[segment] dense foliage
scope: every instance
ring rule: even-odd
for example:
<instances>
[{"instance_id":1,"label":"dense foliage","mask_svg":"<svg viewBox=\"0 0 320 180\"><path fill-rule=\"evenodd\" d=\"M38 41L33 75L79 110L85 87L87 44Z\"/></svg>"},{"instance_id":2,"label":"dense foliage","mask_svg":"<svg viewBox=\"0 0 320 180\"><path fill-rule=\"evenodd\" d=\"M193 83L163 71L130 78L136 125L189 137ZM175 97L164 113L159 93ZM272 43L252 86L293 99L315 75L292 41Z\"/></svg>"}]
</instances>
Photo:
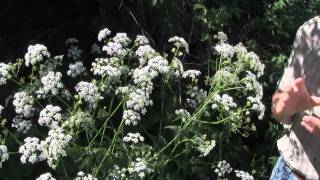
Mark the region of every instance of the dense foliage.
<instances>
[{"instance_id":1,"label":"dense foliage","mask_svg":"<svg viewBox=\"0 0 320 180\"><path fill-rule=\"evenodd\" d=\"M0 15L2 26L0 30L0 57L3 62L0 66L1 102L3 106L0 141L0 173L4 179L36 179L42 174L44 179L52 176L57 179L92 178L123 178L168 179L244 178L268 179L278 154L275 141L283 132L283 128L270 117L270 99L290 52L296 30L306 21L318 13L320 2L316 0L288 0L266 1L232 0L227 1L189 0L132 0L120 1L98 0L22 2L18 0L1 2Z\"/></svg>"}]
</instances>

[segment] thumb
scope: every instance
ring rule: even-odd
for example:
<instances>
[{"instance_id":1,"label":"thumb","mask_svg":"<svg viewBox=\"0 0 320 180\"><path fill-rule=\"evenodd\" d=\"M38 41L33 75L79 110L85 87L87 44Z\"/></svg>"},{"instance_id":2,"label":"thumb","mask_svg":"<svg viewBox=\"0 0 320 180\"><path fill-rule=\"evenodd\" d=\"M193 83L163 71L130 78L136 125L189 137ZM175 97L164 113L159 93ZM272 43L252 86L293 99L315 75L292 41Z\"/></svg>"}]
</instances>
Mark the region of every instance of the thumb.
<instances>
[{"instance_id":1,"label":"thumb","mask_svg":"<svg viewBox=\"0 0 320 180\"><path fill-rule=\"evenodd\" d=\"M316 96L310 96L311 101L312 105L312 106L316 106L320 105L320 97Z\"/></svg>"}]
</instances>

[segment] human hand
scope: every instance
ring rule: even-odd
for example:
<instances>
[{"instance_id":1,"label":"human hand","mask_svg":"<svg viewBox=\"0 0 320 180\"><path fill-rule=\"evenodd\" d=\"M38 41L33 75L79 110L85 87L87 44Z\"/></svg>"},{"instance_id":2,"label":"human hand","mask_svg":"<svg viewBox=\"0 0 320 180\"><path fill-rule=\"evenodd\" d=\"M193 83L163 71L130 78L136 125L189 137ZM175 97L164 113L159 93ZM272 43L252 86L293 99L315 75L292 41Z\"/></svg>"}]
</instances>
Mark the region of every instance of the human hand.
<instances>
[{"instance_id":1,"label":"human hand","mask_svg":"<svg viewBox=\"0 0 320 180\"><path fill-rule=\"evenodd\" d=\"M303 78L299 78L294 81L293 85L288 87L281 93L274 95L273 100L273 109L272 107L273 114L279 117L289 117L298 112L302 112L303 111L311 108L315 106L320 105L320 97L314 96L310 96L305 86Z\"/></svg>"},{"instance_id":2,"label":"human hand","mask_svg":"<svg viewBox=\"0 0 320 180\"><path fill-rule=\"evenodd\" d=\"M301 126L305 128L308 132L314 135L320 140L320 119L316 117L312 116L305 116L302 118L301 125Z\"/></svg>"}]
</instances>

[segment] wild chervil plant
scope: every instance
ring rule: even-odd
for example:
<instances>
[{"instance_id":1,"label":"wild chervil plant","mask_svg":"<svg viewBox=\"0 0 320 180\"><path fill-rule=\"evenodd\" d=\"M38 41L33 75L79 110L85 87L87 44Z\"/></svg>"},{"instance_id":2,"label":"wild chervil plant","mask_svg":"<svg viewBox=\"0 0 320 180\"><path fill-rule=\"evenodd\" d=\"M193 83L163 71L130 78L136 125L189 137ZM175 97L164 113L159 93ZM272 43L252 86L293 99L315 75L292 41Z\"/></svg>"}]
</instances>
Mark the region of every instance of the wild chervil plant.
<instances>
[{"instance_id":1,"label":"wild chervil plant","mask_svg":"<svg viewBox=\"0 0 320 180\"><path fill-rule=\"evenodd\" d=\"M228 161L235 161L225 150L233 135L246 136L256 129L250 118L257 114L260 120L264 115L264 106L261 102L263 90L258 78L263 74L264 66L255 53L249 51L240 43L235 46L229 45L225 34L219 33L216 37L218 43L213 47L216 60L211 66L213 70L206 74L198 70L186 70L181 60L189 50L188 43L181 37L170 38L168 42L172 47L170 53L162 54L153 49L147 37L139 35L134 39L129 38L126 33L117 33L112 37L111 31L106 28L99 32L98 38L99 44L93 44L91 53L98 55L88 70L81 61L84 51L79 48L77 39L71 38L66 41L67 50L66 57L52 55L45 46L40 44L30 45L24 58L8 64L0 63L0 81L3 86L10 80L18 86L14 90L13 99L8 99L15 109L16 116L12 119L3 120L1 125L0 166L5 166L10 156L19 156L22 164L34 164L45 160L48 172L39 172L38 180L47 179L155 179L182 177L189 177L227 179L225 178L254 179L250 173L240 170L234 170ZM15 139L15 149L7 148L6 141L11 138ZM30 75L21 77L21 69L30 71ZM66 66L63 58L73 61ZM204 171L198 171L199 167ZM67 66L67 70L62 69Z\"/></svg>"}]
</instances>

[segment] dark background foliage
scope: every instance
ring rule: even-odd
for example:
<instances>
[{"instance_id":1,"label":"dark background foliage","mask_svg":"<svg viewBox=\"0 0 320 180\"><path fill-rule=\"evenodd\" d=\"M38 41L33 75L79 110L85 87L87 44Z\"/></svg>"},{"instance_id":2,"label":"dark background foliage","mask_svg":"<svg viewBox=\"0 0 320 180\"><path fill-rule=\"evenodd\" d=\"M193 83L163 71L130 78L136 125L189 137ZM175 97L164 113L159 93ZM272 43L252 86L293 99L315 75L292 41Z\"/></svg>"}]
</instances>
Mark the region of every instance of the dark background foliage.
<instances>
[{"instance_id":1,"label":"dark background foliage","mask_svg":"<svg viewBox=\"0 0 320 180\"><path fill-rule=\"evenodd\" d=\"M296 30L307 20L317 15L320 9L320 2L316 0L230 0L226 1L208 0L70 0L30 0L26 1L18 0L1 0L0 5L0 61L7 62L23 56L29 44L42 43L46 45L53 54L60 54L65 50L64 41L70 37L77 37L80 41L80 46L89 51L90 46L96 41L97 32L104 27L108 27L114 32L126 32L133 35L138 33L143 34L150 38L152 45L161 52L166 49L167 38L177 35L184 37L189 43L191 48L189 56L185 58L185 63L193 67L203 68L210 57L210 50L214 42L213 35L219 31L224 31L229 37L231 43L243 42L251 50L255 51L266 65L265 75L262 79L264 83L264 101L267 108L265 119L261 121L256 120L257 132L246 138L233 137L240 142L233 148L244 153L243 157L233 157L240 159L237 166L244 166L255 170L256 175L262 179L267 179L278 154L275 144L277 139L281 134L283 128L270 117L270 99L290 52ZM28 176L37 170L35 166L33 172L9 161L6 168L0 171L1 179L18 179ZM19 174L12 172L13 168L19 169ZM90 63L93 59L87 59Z\"/></svg>"}]
</instances>

